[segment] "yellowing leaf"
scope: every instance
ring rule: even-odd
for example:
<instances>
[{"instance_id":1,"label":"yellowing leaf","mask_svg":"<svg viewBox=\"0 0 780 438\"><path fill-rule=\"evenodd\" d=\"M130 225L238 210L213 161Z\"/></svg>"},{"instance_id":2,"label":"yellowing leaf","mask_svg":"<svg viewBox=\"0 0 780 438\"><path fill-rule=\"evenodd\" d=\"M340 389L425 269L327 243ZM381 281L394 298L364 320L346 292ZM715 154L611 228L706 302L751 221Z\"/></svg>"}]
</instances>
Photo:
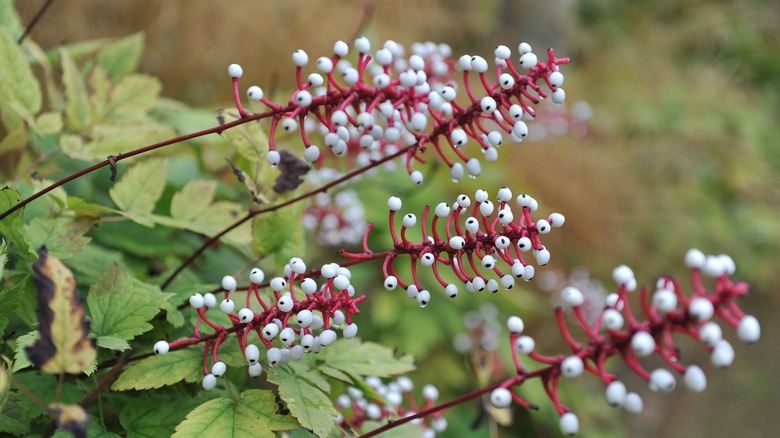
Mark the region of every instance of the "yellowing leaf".
<instances>
[{"instance_id":1,"label":"yellowing leaf","mask_svg":"<svg viewBox=\"0 0 780 438\"><path fill-rule=\"evenodd\" d=\"M152 212L157 201L163 193L166 180L166 169L164 161L159 159L152 159L141 162L130 168L120 180L110 189L109 194L118 207L130 218L144 225L152 226L153 222L148 217Z\"/></svg>"},{"instance_id":2,"label":"yellowing leaf","mask_svg":"<svg viewBox=\"0 0 780 438\"><path fill-rule=\"evenodd\" d=\"M38 132L42 135L58 134L63 128L62 114L59 112L47 112L38 116L35 121Z\"/></svg>"},{"instance_id":3,"label":"yellowing leaf","mask_svg":"<svg viewBox=\"0 0 780 438\"><path fill-rule=\"evenodd\" d=\"M154 327L149 322L158 312L167 297L157 287L145 284L132 277L127 271L115 264L101 274L96 283L91 287L87 296L87 303L92 323L92 330L98 336L111 336L126 340L130 340L137 336L150 330Z\"/></svg>"},{"instance_id":4,"label":"yellowing leaf","mask_svg":"<svg viewBox=\"0 0 780 438\"><path fill-rule=\"evenodd\" d=\"M112 385L112 390L117 391L152 389L174 384L182 380L186 380L190 382L199 382L203 379L202 358L202 351L191 347L170 352L165 354L148 357L127 367L119 377Z\"/></svg>"},{"instance_id":5,"label":"yellowing leaf","mask_svg":"<svg viewBox=\"0 0 780 438\"><path fill-rule=\"evenodd\" d=\"M292 415L280 415L276 413L278 408L274 394L270 391L264 390L251 390L241 393L235 401L229 398L218 398L207 402L199 406L191 412L187 416L176 428L176 432L173 436L178 438L199 436L204 437L213 437L220 436L236 438L244 437L265 438L272 438L277 437L275 431L283 431L301 427Z\"/></svg>"},{"instance_id":6,"label":"yellowing leaf","mask_svg":"<svg viewBox=\"0 0 780 438\"><path fill-rule=\"evenodd\" d=\"M10 387L10 375L4 363L0 363L0 412L2 412L5 402L7 398Z\"/></svg>"},{"instance_id":7,"label":"yellowing leaf","mask_svg":"<svg viewBox=\"0 0 780 438\"><path fill-rule=\"evenodd\" d=\"M58 428L69 431L77 438L86 438L90 422L90 418L82 407L78 405L69 405L58 403L52 403L47 408L48 411L54 414Z\"/></svg>"},{"instance_id":8,"label":"yellowing leaf","mask_svg":"<svg viewBox=\"0 0 780 438\"><path fill-rule=\"evenodd\" d=\"M178 219L195 219L204 214L213 200L216 188L216 181L194 180L187 183L182 190L174 194L171 203L171 217Z\"/></svg>"},{"instance_id":9,"label":"yellowing leaf","mask_svg":"<svg viewBox=\"0 0 780 438\"><path fill-rule=\"evenodd\" d=\"M69 129L75 132L80 132L89 126L91 122L91 109L89 105L87 90L85 83L78 68L68 52L64 49L60 49L60 55L62 63L63 74L62 81L65 87L65 97L66 101L65 108L66 122Z\"/></svg>"},{"instance_id":10,"label":"yellowing leaf","mask_svg":"<svg viewBox=\"0 0 780 438\"><path fill-rule=\"evenodd\" d=\"M306 364L292 362L268 369L268 381L278 385L280 397L285 401L289 410L302 426L311 429L317 436L327 436L330 431L335 428L334 418L337 412L328 395L321 387L324 380L319 372L309 369Z\"/></svg>"},{"instance_id":11,"label":"yellowing leaf","mask_svg":"<svg viewBox=\"0 0 780 438\"><path fill-rule=\"evenodd\" d=\"M45 247L39 252L39 259L34 268L34 277L37 296L40 339L25 349L28 358L33 365L48 373L55 374L65 373L78 374L91 367L97 356L94 340L88 339L89 325L85 318L83 302L76 290L76 281L69 269L53 256L49 255Z\"/></svg>"},{"instance_id":12,"label":"yellowing leaf","mask_svg":"<svg viewBox=\"0 0 780 438\"><path fill-rule=\"evenodd\" d=\"M137 74L132 74L124 77L116 86L113 90L104 116L108 119L120 121L142 121L146 116L147 112L153 108L161 91L162 87L160 80L149 75Z\"/></svg>"},{"instance_id":13,"label":"yellowing leaf","mask_svg":"<svg viewBox=\"0 0 780 438\"><path fill-rule=\"evenodd\" d=\"M326 349L323 349L317 359L325 362L318 368L324 373L340 379L336 374L329 371L336 370L341 371L349 375L387 377L406 373L415 369L414 358L410 355L406 355L396 358L392 349L375 343L367 342L363 343L359 338L349 340L341 339Z\"/></svg>"},{"instance_id":14,"label":"yellowing leaf","mask_svg":"<svg viewBox=\"0 0 780 438\"><path fill-rule=\"evenodd\" d=\"M15 128L20 121L19 115L11 108L11 104L17 104L27 112L33 114L37 113L41 107L42 100L40 87L20 47L4 27L0 27L0 116L7 132Z\"/></svg>"}]
</instances>

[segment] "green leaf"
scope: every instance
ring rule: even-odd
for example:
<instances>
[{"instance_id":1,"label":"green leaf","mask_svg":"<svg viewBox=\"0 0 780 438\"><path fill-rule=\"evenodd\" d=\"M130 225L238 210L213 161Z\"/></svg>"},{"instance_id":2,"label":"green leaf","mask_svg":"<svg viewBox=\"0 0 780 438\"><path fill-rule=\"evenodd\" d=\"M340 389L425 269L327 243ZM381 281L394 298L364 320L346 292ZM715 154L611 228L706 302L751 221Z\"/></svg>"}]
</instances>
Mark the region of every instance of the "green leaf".
<instances>
[{"instance_id":1,"label":"green leaf","mask_svg":"<svg viewBox=\"0 0 780 438\"><path fill-rule=\"evenodd\" d=\"M39 331L35 330L18 337L15 342L15 353L12 371L14 373L31 365L25 353L25 348L40 338Z\"/></svg>"},{"instance_id":2,"label":"green leaf","mask_svg":"<svg viewBox=\"0 0 780 438\"><path fill-rule=\"evenodd\" d=\"M23 224L23 216L24 208L21 208L0 221L0 234L4 235L9 241L13 243L23 251L35 258L37 254L31 243ZM11 188L5 187L0 192L0 212L4 212L21 202L21 197L19 193Z\"/></svg>"},{"instance_id":3,"label":"green leaf","mask_svg":"<svg viewBox=\"0 0 780 438\"><path fill-rule=\"evenodd\" d=\"M21 303L27 290L29 275L23 275L15 284L0 291L0 332L5 329L8 322L8 317L14 314Z\"/></svg>"},{"instance_id":4,"label":"green leaf","mask_svg":"<svg viewBox=\"0 0 780 438\"><path fill-rule=\"evenodd\" d=\"M7 433L14 436L23 435L29 433L31 428L30 424L34 416L33 412L37 407L33 401L26 397L16 392L10 392L0 415L0 432Z\"/></svg>"},{"instance_id":5,"label":"green leaf","mask_svg":"<svg viewBox=\"0 0 780 438\"><path fill-rule=\"evenodd\" d=\"M173 437L211 436L271 438L277 437L275 431L291 430L300 427L297 421L291 415L278 415L274 412L278 409L273 392L265 390L249 390L240 394L235 402L229 398L219 398L206 402L189 413L184 421L176 427L176 432ZM331 417L330 422L334 424Z\"/></svg>"},{"instance_id":6,"label":"green leaf","mask_svg":"<svg viewBox=\"0 0 780 438\"><path fill-rule=\"evenodd\" d=\"M141 121L145 119L148 113L155 105L161 91L162 87L160 80L149 75L137 74L131 74L123 78L116 86L111 94L110 100L106 109L105 118L120 121Z\"/></svg>"},{"instance_id":7,"label":"green leaf","mask_svg":"<svg viewBox=\"0 0 780 438\"><path fill-rule=\"evenodd\" d=\"M151 120L142 121L117 123L103 122L96 123L91 129L90 134L92 141L80 145L72 140L63 151L69 157L88 161L103 160L108 156L128 152L141 147L171 138L177 133L171 128Z\"/></svg>"},{"instance_id":8,"label":"green leaf","mask_svg":"<svg viewBox=\"0 0 780 438\"><path fill-rule=\"evenodd\" d=\"M294 220L297 218L291 217L289 209L282 209L257 216L252 222L252 246L256 253L261 256L267 256L275 253L283 247L289 238L294 228L302 228L300 220Z\"/></svg>"},{"instance_id":9,"label":"green leaf","mask_svg":"<svg viewBox=\"0 0 780 438\"><path fill-rule=\"evenodd\" d=\"M130 349L129 343L125 340L117 337L111 336L99 336L96 340L97 346L114 351L124 351Z\"/></svg>"},{"instance_id":10,"label":"green leaf","mask_svg":"<svg viewBox=\"0 0 780 438\"><path fill-rule=\"evenodd\" d=\"M216 182L205 180L194 180L187 183L182 190L174 194L171 203L171 217L178 219L184 219L188 220L195 219L204 214L213 200L216 189Z\"/></svg>"},{"instance_id":11,"label":"green leaf","mask_svg":"<svg viewBox=\"0 0 780 438\"><path fill-rule=\"evenodd\" d=\"M190 382L200 382L203 376L202 361L203 351L195 348L186 348L160 355L150 356L126 368L116 381L112 385L112 390L117 391L153 389L168 385L172 385L182 380L186 380Z\"/></svg>"},{"instance_id":12,"label":"green leaf","mask_svg":"<svg viewBox=\"0 0 780 438\"><path fill-rule=\"evenodd\" d=\"M331 390L322 388L323 382L328 386L319 372L311 369L305 364L293 362L268 369L268 381L278 385L280 397L286 402L287 407L303 427L311 429L316 435L325 436L336 426L334 420L337 412L328 395Z\"/></svg>"},{"instance_id":13,"label":"green leaf","mask_svg":"<svg viewBox=\"0 0 780 438\"><path fill-rule=\"evenodd\" d=\"M359 338L349 340L341 339L326 349L323 349L317 359L325 362L318 368L323 372L334 377L341 378L331 371L340 371L350 375L365 376L389 377L406 373L415 369L414 358L410 355L404 355L400 357L395 357L393 350L379 344L369 342L363 343Z\"/></svg>"},{"instance_id":14,"label":"green leaf","mask_svg":"<svg viewBox=\"0 0 780 438\"><path fill-rule=\"evenodd\" d=\"M137 336L150 330L154 327L148 323L160 310L166 297L157 286L148 285L132 277L132 275L120 267L114 264L98 278L96 283L91 287L87 296L87 303L92 323L92 331L98 336L111 336L126 340L130 340Z\"/></svg>"},{"instance_id":15,"label":"green leaf","mask_svg":"<svg viewBox=\"0 0 780 438\"><path fill-rule=\"evenodd\" d=\"M62 259L71 257L74 254L81 251L85 245L89 243L91 238L83 235L93 227L93 221L89 219L74 219L60 217L56 218L34 218L26 227L29 236L32 244L36 248L46 245L49 253Z\"/></svg>"},{"instance_id":16,"label":"green leaf","mask_svg":"<svg viewBox=\"0 0 780 438\"><path fill-rule=\"evenodd\" d=\"M151 396L146 396L130 399L119 413L119 419L122 426L127 432L127 438L154 438L172 435L176 426L184 419L186 414L202 402L201 398L179 397L174 399L156 394Z\"/></svg>"},{"instance_id":17,"label":"green leaf","mask_svg":"<svg viewBox=\"0 0 780 438\"><path fill-rule=\"evenodd\" d=\"M14 104L18 105L28 113L35 114L40 110L42 102L41 89L20 47L5 28L0 27L0 115L7 131L11 131L20 122L20 118L16 111L11 109Z\"/></svg>"},{"instance_id":18,"label":"green leaf","mask_svg":"<svg viewBox=\"0 0 780 438\"><path fill-rule=\"evenodd\" d=\"M137 222L150 227L154 224L148 217L152 212L165 187L166 177L166 169L164 161L160 159L150 159L139 163L129 169L123 177L110 189L109 193L112 199L125 215Z\"/></svg>"},{"instance_id":19,"label":"green leaf","mask_svg":"<svg viewBox=\"0 0 780 438\"><path fill-rule=\"evenodd\" d=\"M68 52L64 49L60 49L60 55L62 63L63 74L62 81L65 87L65 97L66 101L65 106L66 124L71 131L80 132L90 125L92 112L89 103L86 85L78 68Z\"/></svg>"},{"instance_id":20,"label":"green leaf","mask_svg":"<svg viewBox=\"0 0 780 438\"><path fill-rule=\"evenodd\" d=\"M97 55L97 63L108 71L111 76L115 81L119 80L123 76L136 70L142 54L144 42L144 36L142 32L141 32L116 40L104 45Z\"/></svg>"}]
</instances>

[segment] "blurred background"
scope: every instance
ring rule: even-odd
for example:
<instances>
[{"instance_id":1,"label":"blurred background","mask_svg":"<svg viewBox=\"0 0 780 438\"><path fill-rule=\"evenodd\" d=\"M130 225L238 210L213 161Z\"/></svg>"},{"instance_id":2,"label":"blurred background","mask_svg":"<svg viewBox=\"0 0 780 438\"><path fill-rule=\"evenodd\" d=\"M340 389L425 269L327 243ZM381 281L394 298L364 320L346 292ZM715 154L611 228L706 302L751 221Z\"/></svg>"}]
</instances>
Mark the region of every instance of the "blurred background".
<instances>
[{"instance_id":1,"label":"blurred background","mask_svg":"<svg viewBox=\"0 0 780 438\"><path fill-rule=\"evenodd\" d=\"M477 181L453 188L434 170L428 169L442 199L417 197L411 202L434 204L481 186L493 191L504 185L533 194L544 212L560 211L567 216L566 226L545 240L554 260L534 290L514 290L512 297L460 296L456 304L442 299L423 311L415 304L378 293L372 308L362 313L361 335L419 355L421 367L412 377L418 382L435 381L446 400L476 387L467 356L454 350L452 340L466 330L462 315L470 309L504 322L511 303L541 344L558 342L551 314L552 294L570 281L601 280L611 290L610 271L621 262L632 266L640 283L653 284L660 274L686 276L682 256L692 246L709 253L729 253L737 263L737 278L751 281L751 296L741 304L762 321L763 340L753 347L736 343L737 359L729 370L713 370L702 348L688 345L683 360L705 364L710 386L703 395L679 390L667 395L651 394L642 382L621 374L645 399L645 412L636 416L614 411L603 402L602 387L592 378L566 383L562 399L581 415L581 436L682 437L773 437L780 429L774 416L780 397L777 387L780 350L773 347L780 307L777 267L780 250L780 126L780 2L679 0L550 0L543 2L507 0L353 1L336 2L291 0L282 2L181 0L71 0L54 2L30 36L45 49L91 39L121 37L142 31L146 42L139 69L163 80L163 95L209 111L231 105L227 64L242 63L245 77L284 99L295 85L290 53L302 47L313 57L330 55L334 41L364 34L377 46L389 38L407 46L416 41L447 42L456 54L479 54L491 60L494 46L529 42L538 54L553 46L558 56L572 57L572 65L565 67L567 99L564 111L551 107L530 125L534 141L504 147L501 160ZM491 428L487 420L470 429L480 412L475 403L463 406L447 416L451 425L445 436L558 436L552 405L536 389L528 388L543 411L529 414L518 408L512 428ZM43 0L15 1L25 24L43 4ZM384 207L364 196L368 220L385 224ZM358 189L361 196L384 188ZM483 306L491 300L501 311ZM388 187L405 187L399 180Z\"/></svg>"}]
</instances>

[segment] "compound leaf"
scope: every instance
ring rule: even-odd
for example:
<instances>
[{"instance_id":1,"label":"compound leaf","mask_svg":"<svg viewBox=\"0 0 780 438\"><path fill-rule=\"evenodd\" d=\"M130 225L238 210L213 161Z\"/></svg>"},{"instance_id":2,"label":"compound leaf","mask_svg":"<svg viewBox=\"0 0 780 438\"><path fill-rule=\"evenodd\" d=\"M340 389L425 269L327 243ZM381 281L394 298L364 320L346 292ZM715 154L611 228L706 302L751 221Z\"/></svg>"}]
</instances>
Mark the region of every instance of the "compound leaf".
<instances>
[{"instance_id":1,"label":"compound leaf","mask_svg":"<svg viewBox=\"0 0 780 438\"><path fill-rule=\"evenodd\" d=\"M38 318L40 337L37 341L25 349L28 358L32 364L47 373L56 374L65 373L78 374L92 367L97 356L94 340L88 338L90 330L89 324L86 320L83 301L76 290L76 281L71 271L55 257L49 255L45 247L39 252L39 259L34 268L34 281L37 295L38 311Z\"/></svg>"},{"instance_id":2,"label":"compound leaf","mask_svg":"<svg viewBox=\"0 0 780 438\"><path fill-rule=\"evenodd\" d=\"M299 363L288 363L268 370L268 380L278 385L280 397L285 401L289 410L302 426L311 429L317 436L326 436L336 426L333 419L337 412L329 398L329 388L324 390L322 384L328 386L320 373L315 370L309 369L307 365Z\"/></svg>"},{"instance_id":3,"label":"compound leaf","mask_svg":"<svg viewBox=\"0 0 780 438\"><path fill-rule=\"evenodd\" d=\"M112 390L116 391L152 389L174 384L182 380L193 382L198 382L203 378L202 361L202 352L194 348L185 348L160 355L150 356L127 367L112 386Z\"/></svg>"},{"instance_id":4,"label":"compound leaf","mask_svg":"<svg viewBox=\"0 0 780 438\"><path fill-rule=\"evenodd\" d=\"M96 283L91 287L87 296L87 303L92 323L92 331L98 336L109 336L129 340L154 328L148 322L158 313L166 298L157 286L152 286L141 282L115 263L99 276Z\"/></svg>"},{"instance_id":5,"label":"compound leaf","mask_svg":"<svg viewBox=\"0 0 780 438\"><path fill-rule=\"evenodd\" d=\"M319 368L324 373L336 378L349 382L351 381L340 378L341 372L349 375L387 377L406 373L415 369L414 358L410 355L404 355L400 357L395 357L393 350L379 344L368 342L363 342L359 339L345 340L341 339L328 348L323 350L318 358L324 362Z\"/></svg>"},{"instance_id":6,"label":"compound leaf","mask_svg":"<svg viewBox=\"0 0 780 438\"><path fill-rule=\"evenodd\" d=\"M189 413L183 422L176 427L176 432L172 437L213 436L272 438L276 437L275 431L289 430L301 427L292 415L280 415L276 413L278 408L275 396L271 391L263 390L249 390L240 394L235 402L229 398L218 398L207 402L199 406ZM330 422L334 424L331 417Z\"/></svg>"},{"instance_id":7,"label":"compound leaf","mask_svg":"<svg viewBox=\"0 0 780 438\"><path fill-rule=\"evenodd\" d=\"M142 225L153 226L153 221L148 217L152 212L165 187L166 177L166 169L164 161L159 159L152 159L141 162L130 168L122 178L110 189L109 194L118 207L129 217Z\"/></svg>"}]
</instances>

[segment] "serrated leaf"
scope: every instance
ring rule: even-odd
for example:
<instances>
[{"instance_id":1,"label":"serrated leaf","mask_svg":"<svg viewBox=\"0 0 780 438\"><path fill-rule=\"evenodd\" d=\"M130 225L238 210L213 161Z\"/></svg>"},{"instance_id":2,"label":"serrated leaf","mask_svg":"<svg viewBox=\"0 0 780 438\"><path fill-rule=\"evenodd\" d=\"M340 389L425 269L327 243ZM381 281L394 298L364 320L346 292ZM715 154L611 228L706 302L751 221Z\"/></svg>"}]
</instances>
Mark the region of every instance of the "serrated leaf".
<instances>
[{"instance_id":1,"label":"serrated leaf","mask_svg":"<svg viewBox=\"0 0 780 438\"><path fill-rule=\"evenodd\" d=\"M71 432L77 438L87 438L87 430L90 423L90 418L82 407L76 404L70 404L52 403L47 407L47 411L54 414L56 423L58 428Z\"/></svg>"},{"instance_id":2,"label":"serrated leaf","mask_svg":"<svg viewBox=\"0 0 780 438\"><path fill-rule=\"evenodd\" d=\"M21 395L16 392L9 392L5 405L0 416L0 432L6 433L15 436L23 435L29 433L31 428L30 424L34 415L31 413L36 409L36 405L28 398Z\"/></svg>"},{"instance_id":3,"label":"serrated leaf","mask_svg":"<svg viewBox=\"0 0 780 438\"><path fill-rule=\"evenodd\" d=\"M338 414L328 395L329 389L325 393L320 386L324 380L319 372L309 369L305 364L297 363L289 363L269 369L267 373L268 381L278 385L280 397L284 400L289 410L302 426L311 429L316 435L325 436L335 427L334 417Z\"/></svg>"},{"instance_id":4,"label":"serrated leaf","mask_svg":"<svg viewBox=\"0 0 780 438\"><path fill-rule=\"evenodd\" d=\"M91 92L89 96L89 102L96 120L100 120L104 119L105 114L113 84L110 79L107 71L100 65L96 65L90 72L87 78L88 86Z\"/></svg>"},{"instance_id":5,"label":"serrated leaf","mask_svg":"<svg viewBox=\"0 0 780 438\"><path fill-rule=\"evenodd\" d=\"M34 247L46 246L50 254L61 259L65 259L82 250L84 246L90 242L91 238L83 235L93 227L94 221L87 219L72 219L61 217L56 218L35 218L26 226L27 232Z\"/></svg>"},{"instance_id":6,"label":"serrated leaf","mask_svg":"<svg viewBox=\"0 0 780 438\"><path fill-rule=\"evenodd\" d=\"M104 116L108 119L119 121L141 121L147 116L147 112L151 110L155 105L161 91L162 87L160 80L149 75L137 74L132 74L124 77L116 86L111 93L110 99Z\"/></svg>"},{"instance_id":7,"label":"serrated leaf","mask_svg":"<svg viewBox=\"0 0 780 438\"><path fill-rule=\"evenodd\" d=\"M168 300L163 303L162 308L166 313L166 321L170 324L175 328L179 328L183 326L185 322L185 319L183 313L177 309L177 305L169 300Z\"/></svg>"},{"instance_id":8,"label":"serrated leaf","mask_svg":"<svg viewBox=\"0 0 780 438\"><path fill-rule=\"evenodd\" d=\"M55 257L48 254L45 247L40 250L38 261L33 268L38 307L38 318L40 337L36 342L25 349L28 358L32 364L46 373L57 374L65 373L78 374L93 366L97 355L94 340L88 338L90 329L85 317L83 301L76 290L76 281L71 271Z\"/></svg>"},{"instance_id":9,"label":"serrated leaf","mask_svg":"<svg viewBox=\"0 0 780 438\"><path fill-rule=\"evenodd\" d=\"M144 40L144 36L142 32L137 33L111 42L104 45L97 55L97 63L107 70L115 81L127 74L136 70L143 50Z\"/></svg>"},{"instance_id":10,"label":"serrated leaf","mask_svg":"<svg viewBox=\"0 0 780 438\"><path fill-rule=\"evenodd\" d=\"M218 398L207 402L201 405L188 414L184 421L176 427L176 433L172 436L179 438L197 436L207 437L211 436L271 438L277 437L275 431L291 430L300 427L297 421L290 415L276 415L277 406L275 396L272 392L265 390L250 390L240 393L236 401L229 398Z\"/></svg>"},{"instance_id":11,"label":"serrated leaf","mask_svg":"<svg viewBox=\"0 0 780 438\"><path fill-rule=\"evenodd\" d=\"M4 330L8 322L7 317L15 313L24 298L28 284L29 275L23 275L14 283L10 286L0 291L0 333Z\"/></svg>"},{"instance_id":12,"label":"serrated leaf","mask_svg":"<svg viewBox=\"0 0 780 438\"><path fill-rule=\"evenodd\" d=\"M154 438L172 435L176 426L184 419L187 413L201 403L201 399L188 397L172 399L168 397L157 395L148 396L130 399L119 413L119 419L122 426L127 432L127 438Z\"/></svg>"},{"instance_id":13,"label":"serrated leaf","mask_svg":"<svg viewBox=\"0 0 780 438\"><path fill-rule=\"evenodd\" d=\"M281 209L257 216L252 222L252 246L254 251L261 256L267 256L275 253L284 246L291 234L294 228L301 228L300 221L296 221L294 217L291 217L289 209Z\"/></svg>"},{"instance_id":14,"label":"serrated leaf","mask_svg":"<svg viewBox=\"0 0 780 438\"><path fill-rule=\"evenodd\" d=\"M40 335L38 331L34 330L24 335L20 336L16 339L14 361L12 371L14 373L31 365L25 353L25 349L34 342L39 339Z\"/></svg>"},{"instance_id":15,"label":"serrated leaf","mask_svg":"<svg viewBox=\"0 0 780 438\"><path fill-rule=\"evenodd\" d=\"M165 187L166 177L166 170L164 161L160 159L151 159L139 163L129 169L109 191L110 196L123 213L135 221L147 226L153 226L153 221L148 217L152 212Z\"/></svg>"},{"instance_id":16,"label":"serrated leaf","mask_svg":"<svg viewBox=\"0 0 780 438\"><path fill-rule=\"evenodd\" d=\"M82 157L82 150L84 145L84 141L82 137L78 135L65 134L61 136L59 140L59 144L60 148L65 155L71 158L82 159L90 159Z\"/></svg>"},{"instance_id":17,"label":"serrated leaf","mask_svg":"<svg viewBox=\"0 0 780 438\"><path fill-rule=\"evenodd\" d=\"M87 304L92 322L92 331L98 336L111 336L126 340L130 340L139 335L148 331L154 327L147 322L156 316L165 301L166 297L157 286L148 285L136 279L129 273L115 264L98 277L96 284L91 287L87 296Z\"/></svg>"},{"instance_id":18,"label":"serrated leaf","mask_svg":"<svg viewBox=\"0 0 780 438\"><path fill-rule=\"evenodd\" d=\"M202 361L202 351L195 348L185 348L160 355L150 356L127 367L119 377L112 385L112 390L117 391L153 389L168 385L172 385L182 380L199 383L203 376Z\"/></svg>"},{"instance_id":19,"label":"serrated leaf","mask_svg":"<svg viewBox=\"0 0 780 438\"><path fill-rule=\"evenodd\" d=\"M35 257L36 253L31 243L23 224L23 217L24 207L0 220L0 234L4 235L8 240L25 252ZM5 187L0 192L0 212L4 212L21 202L21 197L19 193L11 188Z\"/></svg>"},{"instance_id":20,"label":"serrated leaf","mask_svg":"<svg viewBox=\"0 0 780 438\"><path fill-rule=\"evenodd\" d=\"M362 342L359 338L349 340L341 339L326 349L323 349L318 358L324 362L319 368L328 375L327 369L335 369L351 375L366 376L389 377L406 373L415 369L414 358L410 355L404 355L400 357L395 357L393 350L379 344L368 342Z\"/></svg>"},{"instance_id":21,"label":"serrated leaf","mask_svg":"<svg viewBox=\"0 0 780 438\"><path fill-rule=\"evenodd\" d=\"M216 182L205 180L193 180L183 187L182 190L174 194L171 203L171 217L178 219L197 219L199 215L203 215L213 200L216 189Z\"/></svg>"},{"instance_id":22,"label":"serrated leaf","mask_svg":"<svg viewBox=\"0 0 780 438\"><path fill-rule=\"evenodd\" d=\"M100 122L95 124L90 131L91 141L77 149L71 145L66 152L70 157L89 161L103 160L108 156L128 152L137 148L168 139L176 135L175 131L171 128L151 120L118 123L106 122Z\"/></svg>"},{"instance_id":23,"label":"serrated leaf","mask_svg":"<svg viewBox=\"0 0 780 438\"><path fill-rule=\"evenodd\" d=\"M68 52L64 49L59 50L63 72L62 81L65 87L65 108L66 124L71 131L80 132L90 125L92 112L89 103L86 85L78 68Z\"/></svg>"},{"instance_id":24,"label":"serrated leaf","mask_svg":"<svg viewBox=\"0 0 780 438\"><path fill-rule=\"evenodd\" d=\"M117 337L111 336L100 336L96 338L96 342L97 346L103 348L108 349L112 351L117 351L121 352L130 349L129 343L125 340Z\"/></svg>"},{"instance_id":25,"label":"serrated leaf","mask_svg":"<svg viewBox=\"0 0 780 438\"><path fill-rule=\"evenodd\" d=\"M41 109L42 99L40 87L27 61L21 48L11 36L6 28L0 27L0 115L7 131L11 131L20 122L20 118L16 111L12 109L12 104L17 104L27 112L35 115Z\"/></svg>"}]
</instances>

